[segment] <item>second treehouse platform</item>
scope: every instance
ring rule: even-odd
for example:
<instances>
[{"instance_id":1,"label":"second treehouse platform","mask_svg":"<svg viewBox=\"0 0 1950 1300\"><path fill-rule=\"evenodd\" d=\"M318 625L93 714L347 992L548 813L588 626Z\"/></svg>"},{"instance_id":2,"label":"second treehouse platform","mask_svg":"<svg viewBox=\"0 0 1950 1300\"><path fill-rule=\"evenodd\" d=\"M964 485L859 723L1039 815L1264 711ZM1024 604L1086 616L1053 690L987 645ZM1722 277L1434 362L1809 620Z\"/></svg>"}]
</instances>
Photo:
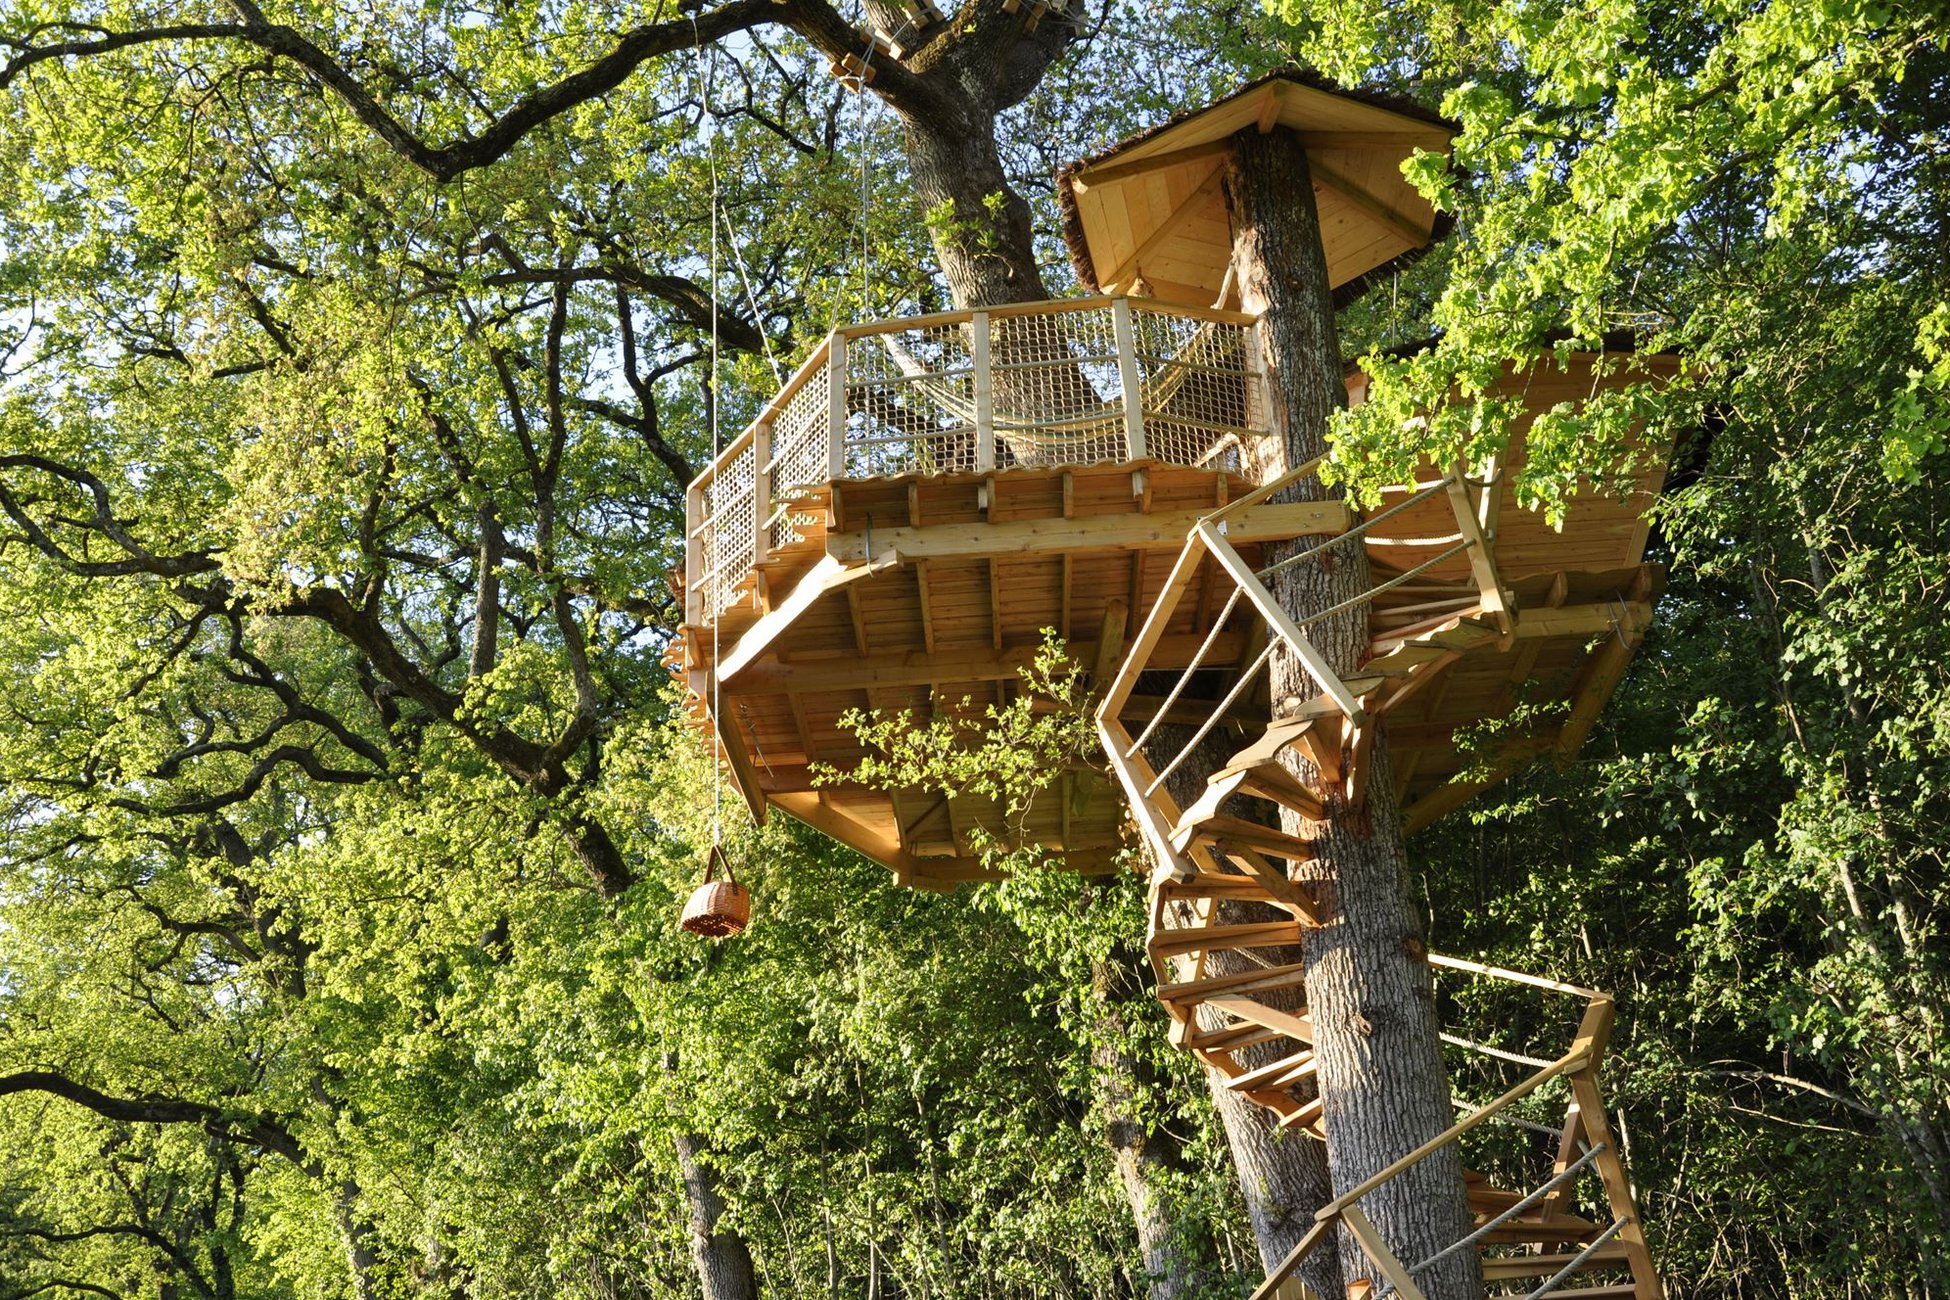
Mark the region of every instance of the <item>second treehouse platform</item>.
<instances>
[{"instance_id":1,"label":"second treehouse platform","mask_svg":"<svg viewBox=\"0 0 1950 1300\"><path fill-rule=\"evenodd\" d=\"M1087 299L865 324L838 330L688 492L685 626L669 650L700 728L716 729L731 776L757 816L776 806L891 867L905 884L941 888L984 874L971 833L1040 844L1076 870L1106 870L1125 840L1126 802L1098 768L1067 771L1014 827L991 800L815 782L813 764L845 772L864 752L840 720L850 710L926 715L1011 699L1050 628L1103 689L1169 586L1170 610L1143 647L1142 669L1165 682L1199 659L1200 676L1174 700L1134 685L1118 715L1136 733L1153 720L1205 722L1213 699L1266 649L1266 626L1230 600L1238 581L1211 553L1181 572L1181 554L1198 521L1252 493L1268 420L1252 317L1127 299ZM1411 831L1465 802L1491 779L1545 750L1576 751L1646 628L1661 578L1643 563L1646 507L1663 485L1663 456L1653 456L1625 492L1578 497L1561 532L1516 505L1509 483L1523 456L1522 421L1510 450L1487 477L1389 492L1371 525L1339 503L1243 503L1222 519L1227 548L1255 569L1265 542L1359 532L1380 590L1370 606L1371 663L1389 682L1388 728ZM1672 367L1665 358L1636 358L1608 373L1588 354L1562 368L1507 376L1505 384L1533 412ZM1467 761L1454 744L1457 730L1508 714L1517 701L1565 704L1549 721ZM1244 741L1275 715L1263 685L1231 702L1220 725ZM1359 401L1366 379L1352 375L1349 399ZM713 672L722 716L710 716Z\"/></svg>"}]
</instances>

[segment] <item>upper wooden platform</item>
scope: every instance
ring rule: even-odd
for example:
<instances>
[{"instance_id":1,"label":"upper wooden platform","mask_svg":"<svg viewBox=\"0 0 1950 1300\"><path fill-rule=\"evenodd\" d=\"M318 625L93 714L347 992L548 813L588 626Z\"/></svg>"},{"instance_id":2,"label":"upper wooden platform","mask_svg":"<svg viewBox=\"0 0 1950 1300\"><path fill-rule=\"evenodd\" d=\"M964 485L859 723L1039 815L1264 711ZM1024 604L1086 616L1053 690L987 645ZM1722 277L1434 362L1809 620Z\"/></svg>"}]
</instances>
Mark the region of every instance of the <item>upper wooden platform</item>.
<instances>
[{"instance_id":1,"label":"upper wooden platform","mask_svg":"<svg viewBox=\"0 0 1950 1300\"><path fill-rule=\"evenodd\" d=\"M851 708L928 714L1011 699L1048 627L1101 685L1118 669L1199 518L1251 491L1252 444L1265 436L1252 330L1246 318L1096 300L856 327L828 342L756 424L692 486L685 625L668 656L689 687L694 720L721 735L726 765L756 814L777 806L888 865L907 883L940 888L983 873L968 843L974 829L1050 846L1078 870L1104 869L1126 840L1127 804L1099 769L1063 772L1016 827L988 800L814 784L810 764L848 769L862 749L838 719ZM1664 481L1661 457L1622 496L1579 499L1561 534L1513 503L1508 472L1522 457L1520 438L1489 488L1472 496L1515 627L1450 656L1389 711L1387 727L1411 825L1420 825L1479 790L1450 740L1457 726L1504 714L1519 695L1570 701L1570 710L1492 754L1495 763L1580 743L1649 619L1658 576L1642 568L1645 507ZM1396 651L1405 640L1483 613L1481 574L1460 555L1377 597L1370 615L1377 657ZM1207 665L1245 663L1263 644L1245 619L1214 629L1230 587L1207 565L1188 579L1146 665L1161 672L1187 665L1209 639ZM1378 582L1443 553L1457 528L1449 503L1430 499L1392 516L1363 538ZM1344 532L1358 517L1332 503L1249 506L1226 520L1229 544L1255 566L1266 542ZM1594 381L1588 357L1561 373L1510 377L1532 410L1588 393ZM1224 721L1244 741L1272 712L1262 691ZM1053 394L1058 416L1036 427L1025 408L1033 393ZM1162 702L1138 690L1125 714L1140 725ZM1224 670L1202 675L1199 691L1223 693ZM905 357L888 375L886 337ZM715 667L722 717L708 713Z\"/></svg>"}]
</instances>

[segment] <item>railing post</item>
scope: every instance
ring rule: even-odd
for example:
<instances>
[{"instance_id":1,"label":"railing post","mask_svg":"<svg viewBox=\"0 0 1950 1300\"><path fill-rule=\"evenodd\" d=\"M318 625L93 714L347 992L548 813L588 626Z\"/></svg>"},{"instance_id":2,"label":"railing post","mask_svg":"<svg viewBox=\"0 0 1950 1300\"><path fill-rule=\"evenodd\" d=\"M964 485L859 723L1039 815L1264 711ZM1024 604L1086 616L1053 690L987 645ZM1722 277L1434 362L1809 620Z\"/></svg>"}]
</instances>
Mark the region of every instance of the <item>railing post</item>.
<instances>
[{"instance_id":1,"label":"railing post","mask_svg":"<svg viewBox=\"0 0 1950 1300\"><path fill-rule=\"evenodd\" d=\"M991 358L990 319L987 311L974 311L971 321L971 352L976 442L975 453L975 468L979 473L995 469L995 447Z\"/></svg>"},{"instance_id":2,"label":"railing post","mask_svg":"<svg viewBox=\"0 0 1950 1300\"><path fill-rule=\"evenodd\" d=\"M840 480L846 478L846 434L848 415L846 387L848 374L847 337L836 329L830 337L828 361L829 405L828 433L829 445L829 479Z\"/></svg>"},{"instance_id":3,"label":"railing post","mask_svg":"<svg viewBox=\"0 0 1950 1300\"><path fill-rule=\"evenodd\" d=\"M1145 433L1141 374L1137 357L1135 331L1131 303L1128 297L1117 297L1112 304L1113 327L1122 391L1127 453L1127 460L1145 459L1149 454Z\"/></svg>"},{"instance_id":4,"label":"railing post","mask_svg":"<svg viewBox=\"0 0 1950 1300\"><path fill-rule=\"evenodd\" d=\"M769 548L769 520L771 512L770 476L769 465L772 447L772 423L763 420L753 427L753 498L754 520L753 555L752 564L755 569L767 559Z\"/></svg>"},{"instance_id":5,"label":"railing post","mask_svg":"<svg viewBox=\"0 0 1950 1300\"><path fill-rule=\"evenodd\" d=\"M702 625L703 594L701 589L703 564L701 532L706 506L705 490L695 482L686 488L685 599L685 624L693 627Z\"/></svg>"}]
</instances>

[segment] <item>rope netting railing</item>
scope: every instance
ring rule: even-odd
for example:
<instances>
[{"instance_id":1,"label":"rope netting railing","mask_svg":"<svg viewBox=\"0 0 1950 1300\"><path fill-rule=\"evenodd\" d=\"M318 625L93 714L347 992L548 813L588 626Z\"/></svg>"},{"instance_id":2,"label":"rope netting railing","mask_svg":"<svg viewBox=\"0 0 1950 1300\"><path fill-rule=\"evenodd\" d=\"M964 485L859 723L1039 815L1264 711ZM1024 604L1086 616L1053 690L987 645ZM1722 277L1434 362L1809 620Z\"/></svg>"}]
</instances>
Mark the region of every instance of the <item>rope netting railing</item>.
<instances>
[{"instance_id":1,"label":"rope netting railing","mask_svg":"<svg viewBox=\"0 0 1950 1300\"><path fill-rule=\"evenodd\" d=\"M1270 423L1254 317L1234 312L1165 306L1126 299L1094 298L1007 306L850 325L834 331L747 429L691 484L687 500L686 622L709 622L738 599L753 572L770 554L801 541L814 519L803 506L807 494L833 481L1152 461L1187 467L1240 470Z\"/></svg>"}]
</instances>

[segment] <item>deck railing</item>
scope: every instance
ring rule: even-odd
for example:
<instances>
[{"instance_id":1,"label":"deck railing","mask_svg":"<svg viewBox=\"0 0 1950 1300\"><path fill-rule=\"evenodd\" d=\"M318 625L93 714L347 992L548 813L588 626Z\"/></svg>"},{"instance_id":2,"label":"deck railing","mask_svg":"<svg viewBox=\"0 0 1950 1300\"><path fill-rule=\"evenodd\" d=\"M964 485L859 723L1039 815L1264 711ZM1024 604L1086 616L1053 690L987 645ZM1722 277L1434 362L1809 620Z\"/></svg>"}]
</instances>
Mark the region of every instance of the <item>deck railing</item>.
<instances>
[{"instance_id":1,"label":"deck railing","mask_svg":"<svg viewBox=\"0 0 1950 1300\"><path fill-rule=\"evenodd\" d=\"M805 493L833 481L1149 460L1191 467L1240 468L1241 451L1270 427L1255 317L1238 313L1101 297L935 314L851 325L834 330L760 414L689 487L687 495L686 622L697 626L716 620L767 556L802 537Z\"/></svg>"}]
</instances>

